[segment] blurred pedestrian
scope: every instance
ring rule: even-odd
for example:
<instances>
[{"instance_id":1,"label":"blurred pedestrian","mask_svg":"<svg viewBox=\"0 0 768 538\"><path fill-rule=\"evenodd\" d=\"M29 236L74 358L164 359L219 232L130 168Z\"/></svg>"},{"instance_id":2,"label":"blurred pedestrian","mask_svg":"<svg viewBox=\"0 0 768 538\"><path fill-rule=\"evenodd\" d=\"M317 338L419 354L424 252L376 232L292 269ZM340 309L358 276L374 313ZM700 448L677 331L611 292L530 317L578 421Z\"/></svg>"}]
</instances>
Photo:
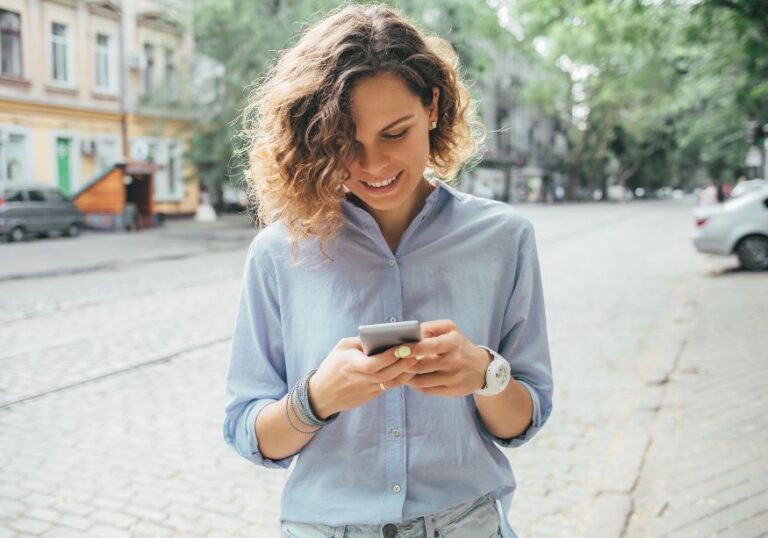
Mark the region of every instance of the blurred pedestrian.
<instances>
[{"instance_id":1,"label":"blurred pedestrian","mask_svg":"<svg viewBox=\"0 0 768 538\"><path fill-rule=\"evenodd\" d=\"M506 204L459 192L438 177L426 178L427 168L442 178L452 178L477 147L473 102L458 74L457 58L446 41L426 37L398 13L384 6L342 8L306 31L293 48L283 53L245 110L252 186L260 201L259 217L268 224L253 241L248 252L228 371L224 438L238 453L257 465L284 469L297 460L283 492L280 517L284 535L298 537L339 536L515 536L506 519L516 482L501 446L514 447L529 441L548 419L552 408L552 380L539 266L532 225ZM422 341L366 356L356 335L358 325L411 319L422 321Z\"/></svg>"},{"instance_id":2,"label":"blurred pedestrian","mask_svg":"<svg viewBox=\"0 0 768 538\"><path fill-rule=\"evenodd\" d=\"M718 203L718 192L714 182L710 180L710 182L705 188L700 191L699 198L699 205L710 205Z\"/></svg>"},{"instance_id":3,"label":"blurred pedestrian","mask_svg":"<svg viewBox=\"0 0 768 538\"><path fill-rule=\"evenodd\" d=\"M721 181L716 184L716 198L718 203L720 203L724 202L726 198L724 188L724 187Z\"/></svg>"}]
</instances>

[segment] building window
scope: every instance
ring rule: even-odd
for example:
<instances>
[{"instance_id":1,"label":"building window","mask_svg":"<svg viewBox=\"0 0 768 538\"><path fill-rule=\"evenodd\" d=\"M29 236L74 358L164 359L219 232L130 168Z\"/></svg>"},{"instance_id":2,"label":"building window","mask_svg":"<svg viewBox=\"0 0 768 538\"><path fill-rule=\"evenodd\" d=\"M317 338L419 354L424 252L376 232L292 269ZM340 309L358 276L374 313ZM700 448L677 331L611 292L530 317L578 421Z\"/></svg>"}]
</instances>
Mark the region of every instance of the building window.
<instances>
[{"instance_id":1,"label":"building window","mask_svg":"<svg viewBox=\"0 0 768 538\"><path fill-rule=\"evenodd\" d=\"M176 100L176 69L173 49L167 48L165 50L165 82L167 89L169 98L172 100Z\"/></svg>"},{"instance_id":2,"label":"building window","mask_svg":"<svg viewBox=\"0 0 768 538\"><path fill-rule=\"evenodd\" d=\"M180 140L149 137L135 140L142 140L146 141L147 152L146 161L159 165L154 175L153 184L154 189L153 194L156 201L166 202L183 200L185 193L183 177L183 145Z\"/></svg>"},{"instance_id":3,"label":"building window","mask_svg":"<svg viewBox=\"0 0 768 538\"><path fill-rule=\"evenodd\" d=\"M21 57L20 18L18 13L8 11L0 9L0 73L7 75L21 77L22 72Z\"/></svg>"},{"instance_id":4,"label":"building window","mask_svg":"<svg viewBox=\"0 0 768 538\"><path fill-rule=\"evenodd\" d=\"M52 45L53 72L52 73L54 81L64 83L71 83L69 59L68 26L58 23L52 23L52 33L51 37Z\"/></svg>"},{"instance_id":5,"label":"building window","mask_svg":"<svg viewBox=\"0 0 768 538\"><path fill-rule=\"evenodd\" d=\"M112 79L110 70L112 53L112 41L108 35L98 33L96 36L95 57L96 77L96 87L103 90L114 90L114 85Z\"/></svg>"},{"instance_id":6,"label":"building window","mask_svg":"<svg viewBox=\"0 0 768 538\"><path fill-rule=\"evenodd\" d=\"M23 133L10 131L0 127L0 187L5 181L12 182L19 182L30 181L31 163L32 158L29 135Z\"/></svg>"},{"instance_id":7,"label":"building window","mask_svg":"<svg viewBox=\"0 0 768 538\"><path fill-rule=\"evenodd\" d=\"M149 95L153 92L154 86L153 75L155 62L153 45L146 43L144 45L144 53L146 60L146 66L144 72L144 91L145 95Z\"/></svg>"},{"instance_id":8,"label":"building window","mask_svg":"<svg viewBox=\"0 0 768 538\"><path fill-rule=\"evenodd\" d=\"M96 161L97 173L103 172L111 168L118 160L119 155L118 146L118 139L110 137L102 137L96 141Z\"/></svg>"}]
</instances>

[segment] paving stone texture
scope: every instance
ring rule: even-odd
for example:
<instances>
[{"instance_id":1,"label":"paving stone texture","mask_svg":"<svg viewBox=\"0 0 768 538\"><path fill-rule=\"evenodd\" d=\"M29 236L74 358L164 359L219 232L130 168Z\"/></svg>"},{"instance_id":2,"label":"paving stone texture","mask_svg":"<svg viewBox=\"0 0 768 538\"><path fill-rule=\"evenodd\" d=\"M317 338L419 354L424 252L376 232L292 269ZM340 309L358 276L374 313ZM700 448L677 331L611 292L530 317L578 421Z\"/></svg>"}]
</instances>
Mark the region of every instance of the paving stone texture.
<instances>
[{"instance_id":1,"label":"paving stone texture","mask_svg":"<svg viewBox=\"0 0 768 538\"><path fill-rule=\"evenodd\" d=\"M50 239L0 246L0 536L279 536L279 495L289 472L256 468L238 456L222 442L223 384L245 252L254 231L244 219L229 217L215 224L176 223L136 234L87 233L78 239ZM692 208L689 202L639 203L519 207L535 224L543 274L555 381L555 410L546 428L526 446L506 451L519 482L510 518L521 537L768 537L768 420L766 416L768 274L738 271L734 259L701 256L691 248Z\"/></svg>"}]
</instances>

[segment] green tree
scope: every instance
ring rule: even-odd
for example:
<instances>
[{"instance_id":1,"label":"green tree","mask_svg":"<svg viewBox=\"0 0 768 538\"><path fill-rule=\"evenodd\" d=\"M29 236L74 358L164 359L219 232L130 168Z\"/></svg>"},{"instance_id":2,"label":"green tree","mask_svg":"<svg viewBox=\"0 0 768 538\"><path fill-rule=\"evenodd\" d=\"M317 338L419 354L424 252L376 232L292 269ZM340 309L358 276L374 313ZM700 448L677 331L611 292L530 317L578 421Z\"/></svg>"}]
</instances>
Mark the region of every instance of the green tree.
<instances>
[{"instance_id":1,"label":"green tree","mask_svg":"<svg viewBox=\"0 0 768 538\"><path fill-rule=\"evenodd\" d=\"M654 188L662 182L683 186L691 185L696 174L704 171L715 178L731 178L739 173L744 152L743 134L746 118L765 118L768 51L766 33L766 2L709 0L692 8L678 2L598 2L587 0L518 0L510 7L522 24L527 45L544 51L542 58L566 72L572 95L570 118L568 166L570 193L579 185L605 187L609 179L625 185Z\"/></svg>"}]
</instances>

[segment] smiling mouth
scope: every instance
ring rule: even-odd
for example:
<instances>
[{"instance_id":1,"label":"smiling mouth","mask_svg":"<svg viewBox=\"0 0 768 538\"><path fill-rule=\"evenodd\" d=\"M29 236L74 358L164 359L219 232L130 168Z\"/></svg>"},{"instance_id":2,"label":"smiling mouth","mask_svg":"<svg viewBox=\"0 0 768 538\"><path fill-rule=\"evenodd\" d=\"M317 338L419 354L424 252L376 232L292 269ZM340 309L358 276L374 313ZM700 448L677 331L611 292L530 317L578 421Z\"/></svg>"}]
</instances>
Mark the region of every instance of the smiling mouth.
<instances>
[{"instance_id":1,"label":"smiling mouth","mask_svg":"<svg viewBox=\"0 0 768 538\"><path fill-rule=\"evenodd\" d=\"M365 187L367 191L380 193L388 192L394 189L397 185L402 175L403 171L402 170L393 176L373 182L359 180Z\"/></svg>"}]
</instances>

